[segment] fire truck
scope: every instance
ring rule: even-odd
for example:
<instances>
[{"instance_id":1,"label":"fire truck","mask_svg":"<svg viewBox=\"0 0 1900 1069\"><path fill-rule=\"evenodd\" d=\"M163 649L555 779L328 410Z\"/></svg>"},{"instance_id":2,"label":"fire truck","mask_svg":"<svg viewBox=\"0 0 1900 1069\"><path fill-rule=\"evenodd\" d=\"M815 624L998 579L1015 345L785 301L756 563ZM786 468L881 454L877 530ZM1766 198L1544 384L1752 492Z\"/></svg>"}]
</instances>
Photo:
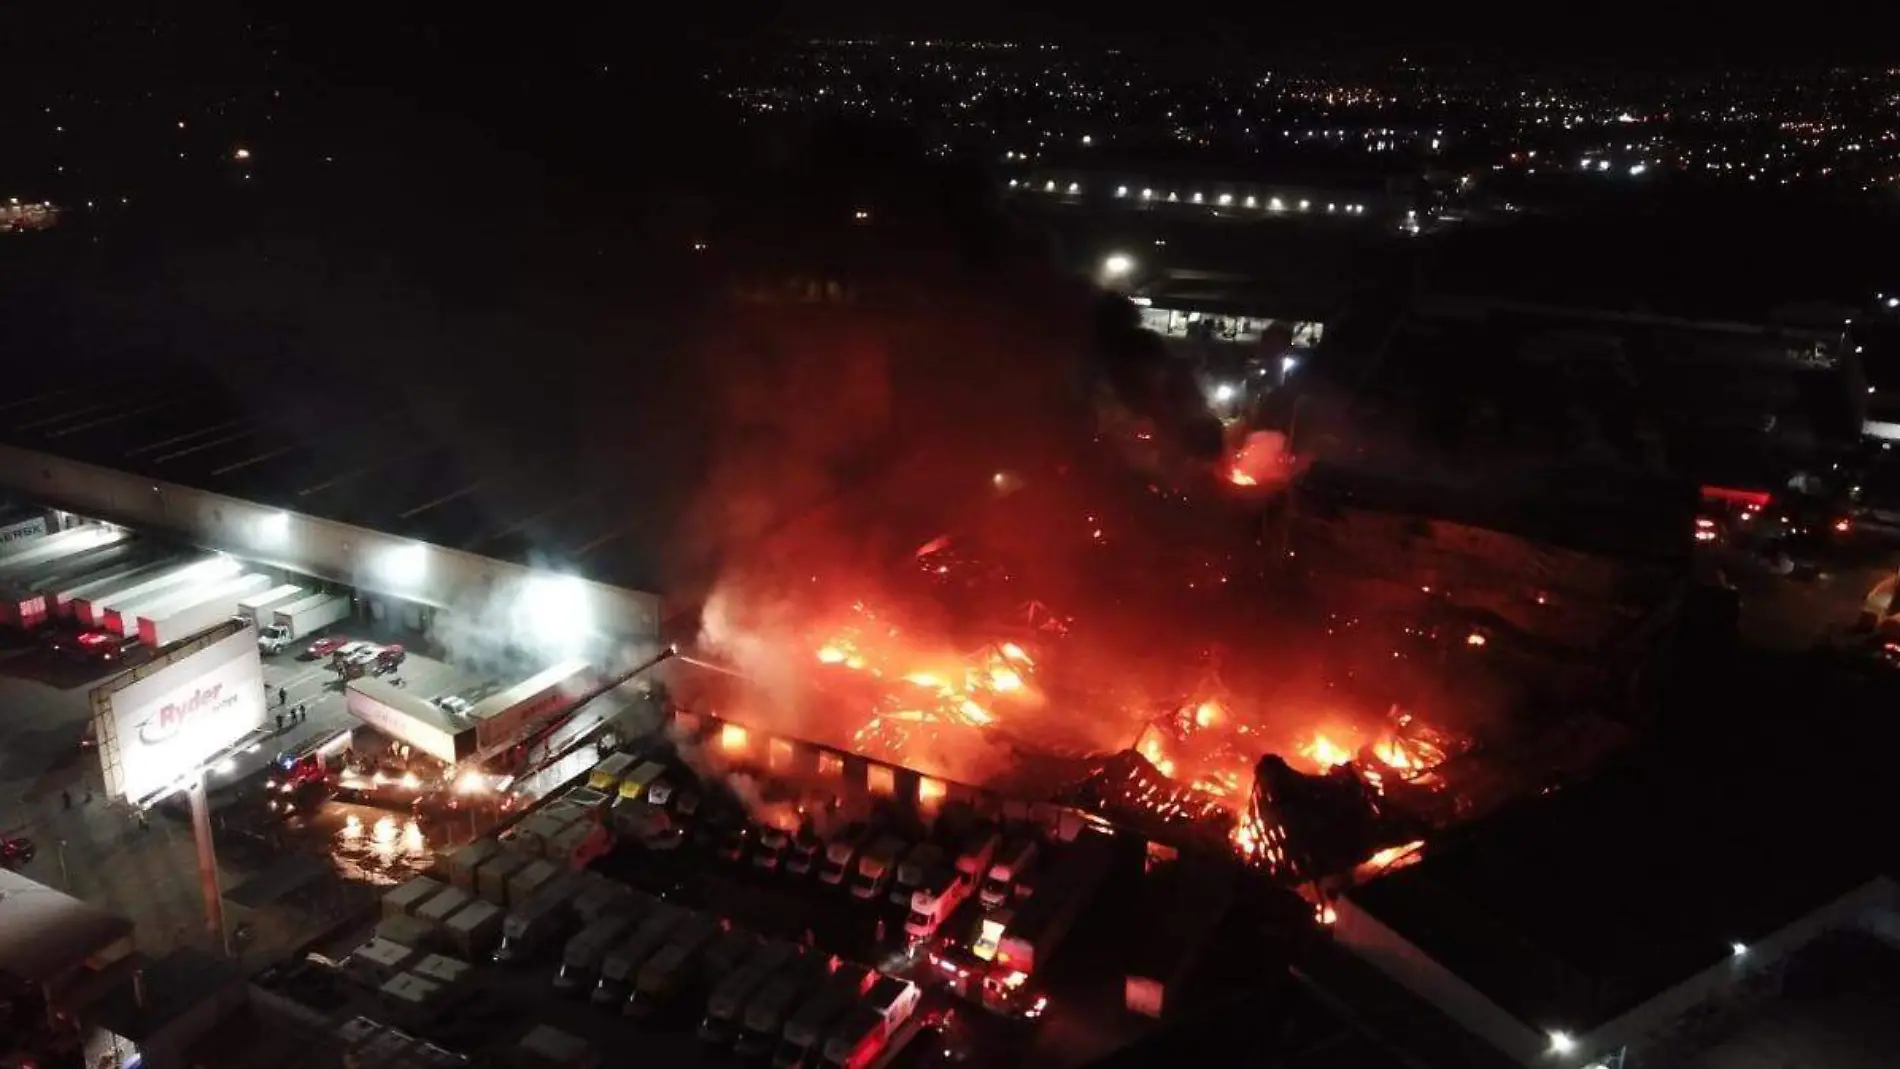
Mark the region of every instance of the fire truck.
<instances>
[{"instance_id":1,"label":"fire truck","mask_svg":"<svg viewBox=\"0 0 1900 1069\"><path fill-rule=\"evenodd\" d=\"M351 731L345 729L310 740L301 746L281 753L274 759L266 783L269 810L286 816L313 809L334 795L351 745Z\"/></svg>"}]
</instances>

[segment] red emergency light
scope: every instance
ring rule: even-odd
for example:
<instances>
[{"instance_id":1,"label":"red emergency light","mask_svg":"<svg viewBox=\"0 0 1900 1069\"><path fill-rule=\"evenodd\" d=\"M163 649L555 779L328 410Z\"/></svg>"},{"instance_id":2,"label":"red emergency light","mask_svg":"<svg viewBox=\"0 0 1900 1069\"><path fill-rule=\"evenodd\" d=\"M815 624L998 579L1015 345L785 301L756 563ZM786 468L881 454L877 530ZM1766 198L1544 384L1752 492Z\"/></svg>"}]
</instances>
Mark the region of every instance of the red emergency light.
<instances>
[{"instance_id":1,"label":"red emergency light","mask_svg":"<svg viewBox=\"0 0 1900 1069\"><path fill-rule=\"evenodd\" d=\"M1758 509L1764 509L1772 502L1772 494L1766 491L1752 490L1705 485L1699 489L1703 500L1724 502L1729 504L1748 506Z\"/></svg>"}]
</instances>

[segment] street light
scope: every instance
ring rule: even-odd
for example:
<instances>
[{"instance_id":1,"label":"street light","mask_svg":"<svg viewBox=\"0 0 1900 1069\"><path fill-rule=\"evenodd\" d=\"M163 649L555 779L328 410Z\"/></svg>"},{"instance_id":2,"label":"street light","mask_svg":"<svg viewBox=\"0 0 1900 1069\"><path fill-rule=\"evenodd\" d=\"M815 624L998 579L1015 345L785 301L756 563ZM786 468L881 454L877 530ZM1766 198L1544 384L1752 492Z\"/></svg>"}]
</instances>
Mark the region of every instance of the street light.
<instances>
[{"instance_id":1,"label":"street light","mask_svg":"<svg viewBox=\"0 0 1900 1069\"><path fill-rule=\"evenodd\" d=\"M1111 278L1118 278L1125 277L1133 271L1135 263L1132 257L1124 253L1112 253L1104 259L1102 267L1104 274Z\"/></svg>"}]
</instances>

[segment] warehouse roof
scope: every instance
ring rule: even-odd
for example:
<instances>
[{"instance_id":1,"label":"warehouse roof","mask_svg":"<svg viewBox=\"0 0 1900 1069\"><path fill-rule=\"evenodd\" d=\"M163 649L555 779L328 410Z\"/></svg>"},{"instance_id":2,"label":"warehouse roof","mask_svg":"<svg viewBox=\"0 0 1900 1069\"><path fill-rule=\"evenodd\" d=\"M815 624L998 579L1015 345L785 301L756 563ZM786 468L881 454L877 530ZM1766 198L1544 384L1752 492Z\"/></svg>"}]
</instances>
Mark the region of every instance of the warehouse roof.
<instances>
[{"instance_id":1,"label":"warehouse roof","mask_svg":"<svg viewBox=\"0 0 1900 1069\"><path fill-rule=\"evenodd\" d=\"M164 374L67 365L70 374L42 367L0 405L0 442L508 561L552 565L628 589L655 590L663 510L629 503L653 498L639 471L617 470L611 478L580 475L572 458L552 448L540 453L480 448L466 420L423 417L393 391L330 388L319 380L266 405L240 400L227 390L169 365Z\"/></svg>"},{"instance_id":2,"label":"warehouse roof","mask_svg":"<svg viewBox=\"0 0 1900 1069\"><path fill-rule=\"evenodd\" d=\"M1409 868L1349 892L1351 901L1528 1026L1583 1031L1599 1026L1732 954L1735 943L1746 945L1869 883L1881 874L1881 859L1868 852L1861 827L1828 815L1820 801L1780 787L1762 766L1700 774L1630 767L1583 786L1539 797L1534 803L1470 828ZM1798 829L1798 834L1772 836L1772 829Z\"/></svg>"},{"instance_id":3,"label":"warehouse roof","mask_svg":"<svg viewBox=\"0 0 1900 1069\"><path fill-rule=\"evenodd\" d=\"M0 868L0 972L34 984L52 982L80 964L110 952L122 941L129 941L133 931L133 922L15 873Z\"/></svg>"}]
</instances>

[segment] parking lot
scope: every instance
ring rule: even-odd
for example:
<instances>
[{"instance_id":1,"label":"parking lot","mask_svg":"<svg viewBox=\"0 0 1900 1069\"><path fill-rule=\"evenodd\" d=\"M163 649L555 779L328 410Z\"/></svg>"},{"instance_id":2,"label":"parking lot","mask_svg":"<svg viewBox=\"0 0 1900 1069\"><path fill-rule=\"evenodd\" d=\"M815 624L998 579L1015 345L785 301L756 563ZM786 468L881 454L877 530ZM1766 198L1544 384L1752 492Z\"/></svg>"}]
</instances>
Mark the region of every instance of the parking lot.
<instances>
[{"instance_id":1,"label":"parking lot","mask_svg":"<svg viewBox=\"0 0 1900 1069\"><path fill-rule=\"evenodd\" d=\"M0 832L32 838L38 851L22 872L134 919L142 947L159 952L184 940L207 946L192 838L183 805L164 805L142 825L130 808L105 799L97 754L82 743L90 717L88 692L113 674L112 667L63 655L48 648L44 636L9 633L0 654ZM342 679L325 662L300 655L308 642L299 642L295 650L263 659L269 709L264 728L232 763L209 776L214 813L223 810L261 777L267 764L279 753L357 725L345 710ZM412 651L395 675L420 693L476 692L492 683L471 679L443 662ZM273 859L221 838L220 881L226 890L236 887ZM401 638L345 623L324 633L399 642ZM302 721L278 723L278 712L301 705L306 712Z\"/></svg>"}]
</instances>

